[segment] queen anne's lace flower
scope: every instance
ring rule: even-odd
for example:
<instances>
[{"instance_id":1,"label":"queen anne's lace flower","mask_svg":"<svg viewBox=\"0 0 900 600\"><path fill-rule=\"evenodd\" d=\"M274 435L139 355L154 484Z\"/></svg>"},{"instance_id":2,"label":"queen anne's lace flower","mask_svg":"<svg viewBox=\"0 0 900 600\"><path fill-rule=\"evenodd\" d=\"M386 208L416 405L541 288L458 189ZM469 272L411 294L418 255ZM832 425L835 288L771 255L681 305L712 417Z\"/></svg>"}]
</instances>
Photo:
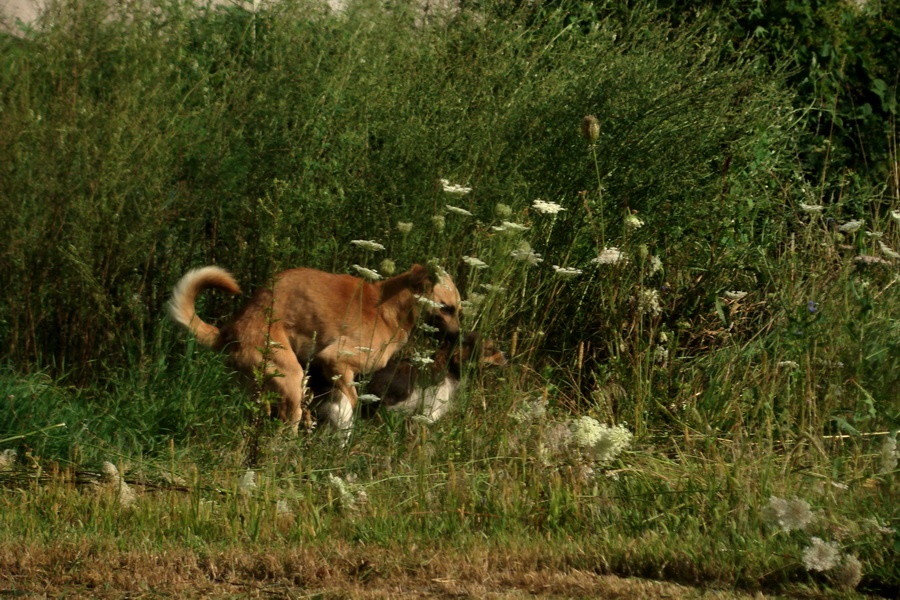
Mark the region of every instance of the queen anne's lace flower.
<instances>
[{"instance_id":1,"label":"queen anne's lace flower","mask_svg":"<svg viewBox=\"0 0 900 600\"><path fill-rule=\"evenodd\" d=\"M644 221L640 219L640 218L633 214L628 214L624 220L624 225L627 230L633 231L638 229L644 225Z\"/></svg>"},{"instance_id":2,"label":"queen anne's lace flower","mask_svg":"<svg viewBox=\"0 0 900 600\"><path fill-rule=\"evenodd\" d=\"M798 498L787 500L771 496L768 504L763 511L764 520L779 527L786 532L797 529L804 529L815 521L815 514L811 511L808 503Z\"/></svg>"},{"instance_id":3,"label":"queen anne's lace flower","mask_svg":"<svg viewBox=\"0 0 900 600\"><path fill-rule=\"evenodd\" d=\"M823 211L825 207L821 205L808 204L800 202L799 206L803 212L812 213L819 213Z\"/></svg>"},{"instance_id":4,"label":"queen anne's lace flower","mask_svg":"<svg viewBox=\"0 0 900 600\"><path fill-rule=\"evenodd\" d=\"M458 207L450 205L446 205L445 207L447 211L456 214L470 217L474 214L465 209Z\"/></svg>"},{"instance_id":5,"label":"queen anne's lace flower","mask_svg":"<svg viewBox=\"0 0 900 600\"><path fill-rule=\"evenodd\" d=\"M546 201L539 199L533 201L532 207L542 214L556 214L567 209L556 203Z\"/></svg>"},{"instance_id":6,"label":"queen anne's lace flower","mask_svg":"<svg viewBox=\"0 0 900 600\"><path fill-rule=\"evenodd\" d=\"M397 223L397 229L401 234L405 235L410 233L413 228L413 222L405 222L401 221Z\"/></svg>"},{"instance_id":7,"label":"queen anne's lace flower","mask_svg":"<svg viewBox=\"0 0 900 600\"><path fill-rule=\"evenodd\" d=\"M471 188L460 185L450 183L450 181L446 179L440 179L443 191L448 194L454 196L463 196L471 192Z\"/></svg>"},{"instance_id":8,"label":"queen anne's lace flower","mask_svg":"<svg viewBox=\"0 0 900 600\"><path fill-rule=\"evenodd\" d=\"M582 270L575 268L569 268L561 267L556 265L552 265L553 268L556 275L564 279L568 279L576 277L582 274L583 272Z\"/></svg>"},{"instance_id":9,"label":"queen anne's lace flower","mask_svg":"<svg viewBox=\"0 0 900 600\"><path fill-rule=\"evenodd\" d=\"M351 243L352 244L369 251L381 251L385 249L383 245L377 242L370 240L352 240Z\"/></svg>"},{"instance_id":10,"label":"queen anne's lace flower","mask_svg":"<svg viewBox=\"0 0 900 600\"><path fill-rule=\"evenodd\" d=\"M839 226L839 231L846 233L852 233L857 231L864 225L864 219L849 221Z\"/></svg>"},{"instance_id":11,"label":"queen anne's lace flower","mask_svg":"<svg viewBox=\"0 0 900 600\"><path fill-rule=\"evenodd\" d=\"M475 269L483 269L488 268L488 264L481 260L475 257L467 256L463 256L462 259L466 264Z\"/></svg>"},{"instance_id":12,"label":"queen anne's lace flower","mask_svg":"<svg viewBox=\"0 0 900 600\"><path fill-rule=\"evenodd\" d=\"M498 226L493 226L492 229L497 232L504 232L511 233L522 232L527 231L530 227L509 221L504 221Z\"/></svg>"},{"instance_id":13,"label":"queen anne's lace flower","mask_svg":"<svg viewBox=\"0 0 900 600\"><path fill-rule=\"evenodd\" d=\"M630 445L633 435L625 428L621 426L610 427L597 421L591 417L584 416L572 421L570 425L574 442L588 455L596 462L601 463L612 461L624 450Z\"/></svg>"},{"instance_id":14,"label":"queen anne's lace flower","mask_svg":"<svg viewBox=\"0 0 900 600\"><path fill-rule=\"evenodd\" d=\"M361 266L357 264L354 264L353 267L359 274L365 278L374 281L376 281L383 278L377 271Z\"/></svg>"},{"instance_id":15,"label":"queen anne's lace flower","mask_svg":"<svg viewBox=\"0 0 900 600\"><path fill-rule=\"evenodd\" d=\"M591 263L598 264L616 264L620 262L627 262L627 256L616 247L609 247L600 252L599 256L591 261Z\"/></svg>"},{"instance_id":16,"label":"queen anne's lace flower","mask_svg":"<svg viewBox=\"0 0 900 600\"><path fill-rule=\"evenodd\" d=\"M817 537L811 537L811 545L804 550L802 558L805 568L810 571L827 571L833 569L839 564L841 556L840 552L835 543L831 543L825 542Z\"/></svg>"}]
</instances>

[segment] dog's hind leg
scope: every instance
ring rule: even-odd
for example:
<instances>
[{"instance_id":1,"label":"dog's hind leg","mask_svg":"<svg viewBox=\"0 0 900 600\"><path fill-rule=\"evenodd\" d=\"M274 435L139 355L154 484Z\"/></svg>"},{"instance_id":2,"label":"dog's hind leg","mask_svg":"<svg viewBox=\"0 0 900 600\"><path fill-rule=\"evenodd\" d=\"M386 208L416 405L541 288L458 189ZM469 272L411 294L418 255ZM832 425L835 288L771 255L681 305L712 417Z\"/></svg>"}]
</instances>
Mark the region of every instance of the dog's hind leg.
<instances>
[{"instance_id":1,"label":"dog's hind leg","mask_svg":"<svg viewBox=\"0 0 900 600\"><path fill-rule=\"evenodd\" d=\"M267 380L267 388L277 393L282 398L279 407L279 416L284 423L288 425L292 434L296 436L303 414L302 402L304 391L304 369L285 339L283 344L273 333L272 341L276 342L276 347L266 366Z\"/></svg>"}]
</instances>

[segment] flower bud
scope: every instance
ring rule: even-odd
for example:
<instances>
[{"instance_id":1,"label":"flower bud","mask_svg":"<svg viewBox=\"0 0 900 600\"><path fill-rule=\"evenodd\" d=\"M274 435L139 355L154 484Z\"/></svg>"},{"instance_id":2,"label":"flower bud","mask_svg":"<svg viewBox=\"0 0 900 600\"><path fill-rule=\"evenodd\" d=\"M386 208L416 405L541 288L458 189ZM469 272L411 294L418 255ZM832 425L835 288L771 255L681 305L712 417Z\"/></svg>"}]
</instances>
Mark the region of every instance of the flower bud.
<instances>
[{"instance_id":1,"label":"flower bud","mask_svg":"<svg viewBox=\"0 0 900 600\"><path fill-rule=\"evenodd\" d=\"M583 118L581 126L583 136L587 139L590 144L594 144L598 141L600 132L600 124L598 119L592 115L588 115Z\"/></svg>"}]
</instances>

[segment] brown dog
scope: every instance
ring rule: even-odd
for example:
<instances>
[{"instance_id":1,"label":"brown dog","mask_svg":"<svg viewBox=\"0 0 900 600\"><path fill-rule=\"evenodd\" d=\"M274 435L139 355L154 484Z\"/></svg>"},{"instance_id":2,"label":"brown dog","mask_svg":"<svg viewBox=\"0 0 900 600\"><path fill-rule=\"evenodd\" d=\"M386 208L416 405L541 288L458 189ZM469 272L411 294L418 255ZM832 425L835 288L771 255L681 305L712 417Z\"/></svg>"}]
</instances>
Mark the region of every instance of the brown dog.
<instances>
[{"instance_id":1,"label":"brown dog","mask_svg":"<svg viewBox=\"0 0 900 600\"><path fill-rule=\"evenodd\" d=\"M271 288L258 289L233 319L220 329L203 321L195 312L195 302L200 293L209 288L217 288L233 294L241 293L235 279L224 269L212 266L191 270L176 284L169 306L170 317L193 332L200 343L227 352L236 369L251 375L258 366L265 366L267 387L280 395L279 417L296 432L302 416L304 365L314 359L332 380L340 397L333 423L343 429L349 428L357 400L353 382L355 374L372 372L384 367L390 358L407 340L423 309L431 325L453 338L458 337L460 296L452 280L444 273L436 275L421 265L414 265L409 271L373 284L354 276L334 274L306 268L291 269L277 275Z\"/></svg>"}]
</instances>

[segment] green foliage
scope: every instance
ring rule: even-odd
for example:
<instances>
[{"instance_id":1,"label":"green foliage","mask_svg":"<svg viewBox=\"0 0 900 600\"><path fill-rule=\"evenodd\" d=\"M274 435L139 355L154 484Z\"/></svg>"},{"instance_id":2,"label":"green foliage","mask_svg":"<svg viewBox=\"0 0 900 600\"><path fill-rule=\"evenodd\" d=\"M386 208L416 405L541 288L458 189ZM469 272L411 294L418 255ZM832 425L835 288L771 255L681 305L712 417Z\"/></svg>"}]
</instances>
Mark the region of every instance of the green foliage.
<instances>
[{"instance_id":1,"label":"green foliage","mask_svg":"<svg viewBox=\"0 0 900 600\"><path fill-rule=\"evenodd\" d=\"M145 8L89 1L53 4L35 29L0 39L0 159L0 266L5 302L0 303L0 341L8 368L0 375L0 448L20 451L14 474L52 465L75 472L110 460L144 483L177 472L191 484L189 499L144 505L126 519L165 538L208 549L223 540L291 545L339 538L373 545L474 539L583 540L596 552L565 554L568 567L741 586L839 585L838 579L802 568L802 553L812 536L843 540L842 553L860 557L873 587L896 585L897 485L888 450L900 424L897 274L900 208L891 158L896 14L888 3L728 3L718 11L640 3L486 4L424 19L414 4L358 2L339 14L291 1L257 11L159 2ZM216 263L233 271L245 292L268 284L281 269L302 265L349 273L354 264L388 273L384 258L403 270L413 263L439 264L453 274L467 302L463 323L508 347L514 365L504 372L469 372L455 413L431 427L390 414L357 426L348 446L328 430L287 441L265 417L264 399L241 393L217 355L193 347L162 316L171 287L189 267ZM570 439L581 416L635 433L631 448L609 461ZM775 532L763 513L772 496L808 498L822 514L814 530ZM0 521L25 540L67 521L91 502L82 499L58 515L42 510ZM116 495L89 514L90 529L129 544L115 517ZM233 311L242 301L206 294L198 312L213 322ZM601 132L590 142L578 132L585 114L597 116ZM257 468L258 486L241 485L247 464ZM382 253L349 243L368 238L386 246ZM708 539L719 540L727 550L709 557ZM36 491L59 503L65 491ZM274 374L258 372L257 392ZM443 178L470 191L444 189Z\"/></svg>"}]
</instances>

